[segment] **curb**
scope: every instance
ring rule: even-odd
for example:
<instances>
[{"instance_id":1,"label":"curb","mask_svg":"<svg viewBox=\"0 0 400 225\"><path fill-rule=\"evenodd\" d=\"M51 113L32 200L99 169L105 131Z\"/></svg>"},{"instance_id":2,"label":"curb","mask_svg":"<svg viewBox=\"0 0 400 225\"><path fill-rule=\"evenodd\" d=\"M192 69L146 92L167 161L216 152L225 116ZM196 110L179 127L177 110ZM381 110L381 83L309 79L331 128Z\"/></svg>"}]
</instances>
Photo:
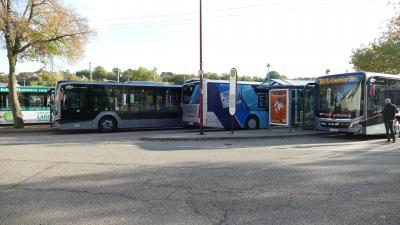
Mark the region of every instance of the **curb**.
<instances>
[{"instance_id":1,"label":"curb","mask_svg":"<svg viewBox=\"0 0 400 225\"><path fill-rule=\"evenodd\" d=\"M52 128L23 128L19 129L11 128L0 128L0 134L15 133L46 133L54 131L54 129Z\"/></svg>"},{"instance_id":2,"label":"curb","mask_svg":"<svg viewBox=\"0 0 400 225\"><path fill-rule=\"evenodd\" d=\"M271 135L249 136L236 136L228 137L230 136L222 137L217 137L219 136L213 137L161 137L143 137L139 140L146 141L159 141L163 142L170 141L198 141L219 140L246 140L265 139L284 138L299 137L303 137L312 135L313 136L321 136L331 134L328 132L317 132L313 133L308 133L304 134L304 133L295 134L291 133L290 135L283 135L285 134L279 135L280 134L275 135Z\"/></svg>"}]
</instances>

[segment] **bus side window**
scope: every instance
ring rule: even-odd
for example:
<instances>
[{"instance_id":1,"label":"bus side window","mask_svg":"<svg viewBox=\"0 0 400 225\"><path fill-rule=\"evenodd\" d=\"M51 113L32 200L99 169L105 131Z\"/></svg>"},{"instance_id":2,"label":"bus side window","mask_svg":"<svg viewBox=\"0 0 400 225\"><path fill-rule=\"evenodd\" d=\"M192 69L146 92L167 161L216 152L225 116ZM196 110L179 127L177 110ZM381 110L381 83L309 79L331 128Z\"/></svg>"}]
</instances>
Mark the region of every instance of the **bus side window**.
<instances>
[{"instance_id":1,"label":"bus side window","mask_svg":"<svg viewBox=\"0 0 400 225\"><path fill-rule=\"evenodd\" d=\"M390 98L392 103L394 104L398 107L400 107L400 79L390 79L389 77L388 82L388 98Z\"/></svg>"},{"instance_id":2,"label":"bus side window","mask_svg":"<svg viewBox=\"0 0 400 225\"><path fill-rule=\"evenodd\" d=\"M0 108L6 108L10 107L8 105L8 99L7 95L9 94L5 93L1 93L0 96Z\"/></svg>"},{"instance_id":3,"label":"bus side window","mask_svg":"<svg viewBox=\"0 0 400 225\"><path fill-rule=\"evenodd\" d=\"M265 94L259 94L258 97L258 102L259 108L267 109L268 107L267 99L267 95Z\"/></svg>"},{"instance_id":4,"label":"bus side window","mask_svg":"<svg viewBox=\"0 0 400 225\"><path fill-rule=\"evenodd\" d=\"M129 111L132 112L139 112L140 98L139 90L133 87L132 87L130 88L129 89L129 103L128 101L129 107Z\"/></svg>"},{"instance_id":5,"label":"bus side window","mask_svg":"<svg viewBox=\"0 0 400 225\"><path fill-rule=\"evenodd\" d=\"M367 98L368 98L367 103L367 111L368 117L374 117L377 111L379 111L383 108L384 104L384 100L386 99L387 95L387 78L373 77L368 80L367 85L368 83Z\"/></svg>"}]
</instances>

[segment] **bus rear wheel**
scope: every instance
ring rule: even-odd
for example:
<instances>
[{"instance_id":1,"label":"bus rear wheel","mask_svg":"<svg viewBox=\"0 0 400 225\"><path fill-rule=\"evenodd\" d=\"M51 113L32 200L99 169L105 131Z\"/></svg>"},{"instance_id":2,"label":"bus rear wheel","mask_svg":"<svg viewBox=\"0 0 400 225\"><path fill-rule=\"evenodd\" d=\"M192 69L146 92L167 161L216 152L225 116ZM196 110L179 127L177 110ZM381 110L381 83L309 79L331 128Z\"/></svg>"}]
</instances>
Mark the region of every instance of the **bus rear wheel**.
<instances>
[{"instance_id":1,"label":"bus rear wheel","mask_svg":"<svg viewBox=\"0 0 400 225\"><path fill-rule=\"evenodd\" d=\"M246 129L254 130L255 129L259 129L259 122L257 118L258 117L252 116L250 116L247 121L246 124Z\"/></svg>"},{"instance_id":2,"label":"bus rear wheel","mask_svg":"<svg viewBox=\"0 0 400 225\"><path fill-rule=\"evenodd\" d=\"M116 126L117 124L115 119L109 116L106 116L101 118L98 125L99 129L99 131L107 133L113 132L116 128Z\"/></svg>"}]
</instances>

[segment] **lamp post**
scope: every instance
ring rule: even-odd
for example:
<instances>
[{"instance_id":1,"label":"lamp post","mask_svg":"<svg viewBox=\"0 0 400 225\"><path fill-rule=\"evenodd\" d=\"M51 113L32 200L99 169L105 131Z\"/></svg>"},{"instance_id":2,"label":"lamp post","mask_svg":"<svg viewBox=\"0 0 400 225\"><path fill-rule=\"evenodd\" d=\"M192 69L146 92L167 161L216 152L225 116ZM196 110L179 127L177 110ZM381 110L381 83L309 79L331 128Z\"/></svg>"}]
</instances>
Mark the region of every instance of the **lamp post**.
<instances>
[{"instance_id":1,"label":"lamp post","mask_svg":"<svg viewBox=\"0 0 400 225\"><path fill-rule=\"evenodd\" d=\"M203 127L203 88L203 70L202 51L202 0L200 0L200 67L199 71L200 85L200 102L199 111L200 129L200 135L202 135L204 134Z\"/></svg>"},{"instance_id":2,"label":"lamp post","mask_svg":"<svg viewBox=\"0 0 400 225\"><path fill-rule=\"evenodd\" d=\"M270 86L271 85L270 74L270 65L268 62L267 66L268 72L267 73L268 85Z\"/></svg>"},{"instance_id":3,"label":"lamp post","mask_svg":"<svg viewBox=\"0 0 400 225\"><path fill-rule=\"evenodd\" d=\"M267 63L267 72L268 86L269 90L271 90L270 73L270 65L271 64ZM270 125L271 127L270 121L269 119L268 124L268 130L270 130ZM268 98L269 100L268 105L270 105L270 98ZM271 108L269 111L269 115L271 112ZM268 117L271 118L271 116ZM268 93L269 95L269 92Z\"/></svg>"},{"instance_id":4,"label":"lamp post","mask_svg":"<svg viewBox=\"0 0 400 225\"><path fill-rule=\"evenodd\" d=\"M153 70L153 81L156 81L155 76L156 78L157 69L154 65Z\"/></svg>"},{"instance_id":5,"label":"lamp post","mask_svg":"<svg viewBox=\"0 0 400 225\"><path fill-rule=\"evenodd\" d=\"M121 69L117 68L117 82L120 83L120 70Z\"/></svg>"},{"instance_id":6,"label":"lamp post","mask_svg":"<svg viewBox=\"0 0 400 225\"><path fill-rule=\"evenodd\" d=\"M92 66L90 61L89 63L89 71L90 81L92 81Z\"/></svg>"}]
</instances>

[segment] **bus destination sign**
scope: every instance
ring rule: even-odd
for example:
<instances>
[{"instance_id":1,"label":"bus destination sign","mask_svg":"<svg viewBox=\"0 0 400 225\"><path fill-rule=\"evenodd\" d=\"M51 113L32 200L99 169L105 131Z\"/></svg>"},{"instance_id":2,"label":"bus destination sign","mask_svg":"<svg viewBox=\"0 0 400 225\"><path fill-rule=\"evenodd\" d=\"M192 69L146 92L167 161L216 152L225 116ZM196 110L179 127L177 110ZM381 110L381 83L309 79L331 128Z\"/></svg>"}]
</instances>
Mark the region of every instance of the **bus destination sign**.
<instances>
[{"instance_id":1,"label":"bus destination sign","mask_svg":"<svg viewBox=\"0 0 400 225\"><path fill-rule=\"evenodd\" d=\"M319 80L319 84L322 85L335 84L339 84L346 83L355 82L359 81L359 77L354 75L350 76L334 77L323 78L320 78Z\"/></svg>"},{"instance_id":2,"label":"bus destination sign","mask_svg":"<svg viewBox=\"0 0 400 225\"><path fill-rule=\"evenodd\" d=\"M33 93L47 93L49 89L50 88L46 88L30 87L17 87L17 92L21 92L22 93L26 92ZM0 87L0 92L9 92L9 89L6 87Z\"/></svg>"}]
</instances>

